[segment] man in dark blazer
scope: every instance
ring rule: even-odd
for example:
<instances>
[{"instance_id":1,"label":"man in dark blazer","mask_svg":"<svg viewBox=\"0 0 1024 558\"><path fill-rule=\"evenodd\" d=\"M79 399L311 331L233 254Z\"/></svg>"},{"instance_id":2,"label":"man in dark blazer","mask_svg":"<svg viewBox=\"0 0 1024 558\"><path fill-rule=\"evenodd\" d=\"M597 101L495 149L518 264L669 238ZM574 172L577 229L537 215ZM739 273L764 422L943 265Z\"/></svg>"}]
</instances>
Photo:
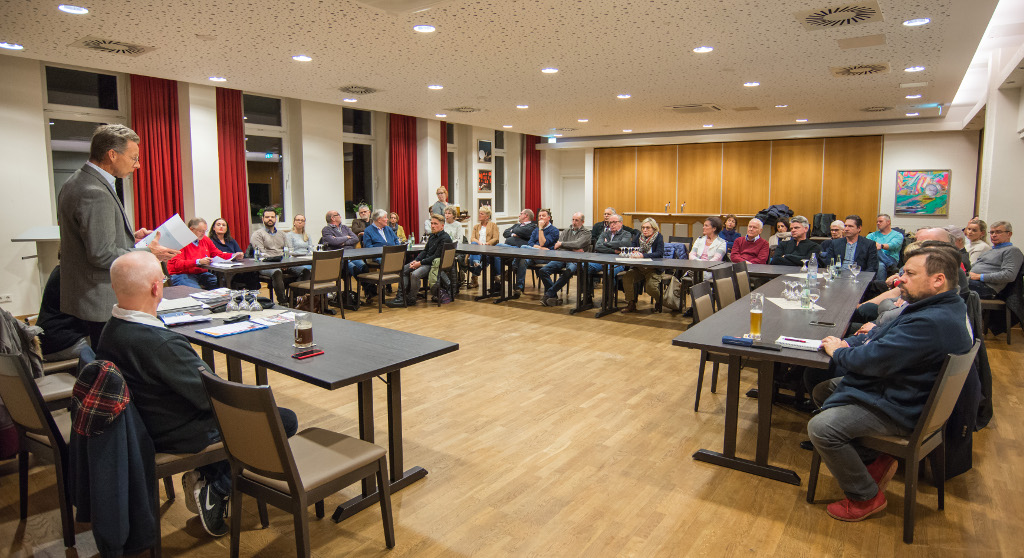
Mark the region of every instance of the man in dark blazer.
<instances>
[{"instance_id":1,"label":"man in dark blazer","mask_svg":"<svg viewBox=\"0 0 1024 558\"><path fill-rule=\"evenodd\" d=\"M836 239L831 239L822 243L819 255L819 265L826 265L833 259L841 260L844 267L848 267L851 262L856 262L862 270L874 272L878 269L877 250L874 242L860 235L862 227L862 218L857 215L850 215L845 218L844 229L844 237Z\"/></svg>"},{"instance_id":2,"label":"man in dark blazer","mask_svg":"<svg viewBox=\"0 0 1024 558\"><path fill-rule=\"evenodd\" d=\"M125 125L101 125L92 136L89 161L65 182L58 197L57 209L61 240L61 310L86 322L93 347L97 346L100 332L111 315L111 310L116 301L110 282L110 266L116 258L134 249L135 242L152 232L145 229L135 231L114 189L114 179L127 177L139 166L139 136ZM161 261L166 261L179 252L159 245L157 236L148 249Z\"/></svg>"}]
</instances>

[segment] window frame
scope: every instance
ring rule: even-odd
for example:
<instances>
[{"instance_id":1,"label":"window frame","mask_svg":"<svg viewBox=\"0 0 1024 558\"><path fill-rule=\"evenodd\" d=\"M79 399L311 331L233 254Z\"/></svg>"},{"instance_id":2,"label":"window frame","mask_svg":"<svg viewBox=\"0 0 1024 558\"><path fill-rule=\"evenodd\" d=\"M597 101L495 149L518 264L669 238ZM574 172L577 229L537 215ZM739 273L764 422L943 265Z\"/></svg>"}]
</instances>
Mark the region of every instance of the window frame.
<instances>
[{"instance_id":1,"label":"window frame","mask_svg":"<svg viewBox=\"0 0 1024 558\"><path fill-rule=\"evenodd\" d=\"M277 99L281 101L281 126L262 124L250 124L243 118L243 147L248 136L268 137L281 139L282 149L281 155L282 179L282 212L284 217L293 216L296 212L292 206L291 197L291 158L288 128L288 112L285 108L286 99L282 97L247 91L243 91L242 95L247 95ZM246 208L250 205L248 186L249 179L248 172L248 165L246 165ZM253 223L249 222L249 234L260 228L261 223ZM290 229L290 220L281 227Z\"/></svg>"}]
</instances>

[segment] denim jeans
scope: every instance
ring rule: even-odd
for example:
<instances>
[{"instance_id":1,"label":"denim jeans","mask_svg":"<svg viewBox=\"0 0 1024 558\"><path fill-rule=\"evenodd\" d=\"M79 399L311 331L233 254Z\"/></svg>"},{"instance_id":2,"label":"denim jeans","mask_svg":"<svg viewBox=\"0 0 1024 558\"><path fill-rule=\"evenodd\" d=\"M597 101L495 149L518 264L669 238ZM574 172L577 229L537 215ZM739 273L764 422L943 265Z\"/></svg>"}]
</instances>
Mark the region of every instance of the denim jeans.
<instances>
[{"instance_id":1,"label":"denim jeans","mask_svg":"<svg viewBox=\"0 0 1024 558\"><path fill-rule=\"evenodd\" d=\"M200 288L208 290L217 288L218 284L218 280L214 274L210 272L195 274L172 274L169 278L172 286L187 286L196 288Z\"/></svg>"},{"instance_id":2,"label":"denim jeans","mask_svg":"<svg viewBox=\"0 0 1024 558\"><path fill-rule=\"evenodd\" d=\"M213 493L223 499L230 495L232 486L231 481L231 472L229 462L225 460L200 467L197 469L210 485ZM298 423L296 414L290 409L279 407L279 414L287 437L291 437L298 431ZM210 444L221 441L220 431L213 431L210 435ZM269 452L273 448L268 448Z\"/></svg>"},{"instance_id":3,"label":"denim jeans","mask_svg":"<svg viewBox=\"0 0 1024 558\"><path fill-rule=\"evenodd\" d=\"M591 284L594 284L594 279L598 273L602 272L606 268L602 263L587 263L588 267L588 271L591 278ZM617 288L616 276L620 272L625 270L625 266L614 266L610 277L606 278L606 280L611 281L612 289Z\"/></svg>"},{"instance_id":4,"label":"denim jeans","mask_svg":"<svg viewBox=\"0 0 1024 558\"><path fill-rule=\"evenodd\" d=\"M558 293L569 281L577 269L577 264L568 262L551 261L536 272L544 287L544 294L545 298L557 297ZM559 278L556 282L552 282L551 275L564 269Z\"/></svg>"},{"instance_id":5,"label":"denim jeans","mask_svg":"<svg viewBox=\"0 0 1024 558\"><path fill-rule=\"evenodd\" d=\"M979 280L969 279L969 286L970 290L977 292L980 298L985 299L993 299L997 298L998 294L992 287Z\"/></svg>"},{"instance_id":6,"label":"denim jeans","mask_svg":"<svg viewBox=\"0 0 1024 558\"><path fill-rule=\"evenodd\" d=\"M525 287L525 277L527 266L531 264L533 260L531 260L524 258L518 258L516 261L516 265L512 268L516 270L514 285L516 289L523 290ZM522 248L536 249L531 246L522 246Z\"/></svg>"}]
</instances>

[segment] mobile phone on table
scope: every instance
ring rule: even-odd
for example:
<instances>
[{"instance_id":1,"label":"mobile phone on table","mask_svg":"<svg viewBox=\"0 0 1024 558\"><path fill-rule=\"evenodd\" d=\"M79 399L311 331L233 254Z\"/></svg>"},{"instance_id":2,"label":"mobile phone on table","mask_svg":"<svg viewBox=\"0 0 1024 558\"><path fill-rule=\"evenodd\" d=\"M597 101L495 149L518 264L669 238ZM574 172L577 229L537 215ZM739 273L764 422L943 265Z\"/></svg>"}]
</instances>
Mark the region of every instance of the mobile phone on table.
<instances>
[{"instance_id":1,"label":"mobile phone on table","mask_svg":"<svg viewBox=\"0 0 1024 558\"><path fill-rule=\"evenodd\" d=\"M811 321L810 324L811 325L829 327L834 327L837 325L836 324L832 322L822 321Z\"/></svg>"},{"instance_id":2,"label":"mobile phone on table","mask_svg":"<svg viewBox=\"0 0 1024 558\"><path fill-rule=\"evenodd\" d=\"M315 348L295 353L291 357L300 360L324 354L323 350Z\"/></svg>"}]
</instances>

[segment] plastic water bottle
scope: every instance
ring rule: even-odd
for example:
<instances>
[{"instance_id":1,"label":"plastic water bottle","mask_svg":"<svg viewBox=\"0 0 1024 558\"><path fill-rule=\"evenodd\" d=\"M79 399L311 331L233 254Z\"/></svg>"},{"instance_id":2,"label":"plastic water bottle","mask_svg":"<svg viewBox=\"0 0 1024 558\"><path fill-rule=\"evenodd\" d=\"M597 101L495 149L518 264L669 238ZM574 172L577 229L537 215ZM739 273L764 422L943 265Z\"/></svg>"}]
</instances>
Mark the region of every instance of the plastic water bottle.
<instances>
[{"instance_id":1,"label":"plastic water bottle","mask_svg":"<svg viewBox=\"0 0 1024 558\"><path fill-rule=\"evenodd\" d=\"M818 265L816 255L813 253L808 263L807 282L808 286L812 286L816 285L817 279L817 275Z\"/></svg>"}]
</instances>

